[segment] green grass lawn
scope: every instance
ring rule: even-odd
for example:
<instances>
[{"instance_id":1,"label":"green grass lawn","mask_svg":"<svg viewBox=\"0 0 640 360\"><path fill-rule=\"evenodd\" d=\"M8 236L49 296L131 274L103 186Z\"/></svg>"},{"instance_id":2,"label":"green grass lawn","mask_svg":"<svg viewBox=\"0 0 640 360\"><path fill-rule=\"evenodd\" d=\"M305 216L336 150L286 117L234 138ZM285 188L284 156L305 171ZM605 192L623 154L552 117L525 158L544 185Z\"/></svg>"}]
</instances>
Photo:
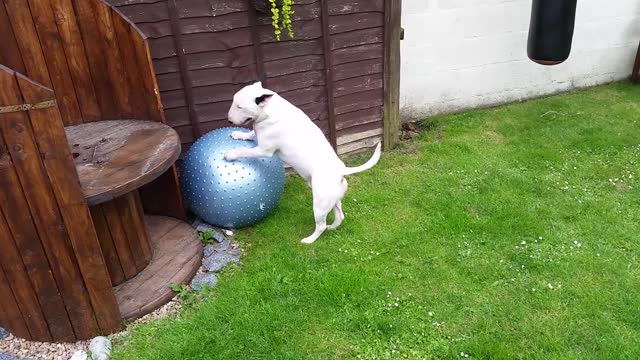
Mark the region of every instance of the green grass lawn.
<instances>
[{"instance_id":1,"label":"green grass lawn","mask_svg":"<svg viewBox=\"0 0 640 360\"><path fill-rule=\"evenodd\" d=\"M116 343L115 359L316 359L487 358L584 359L640 358L640 87L619 83L560 96L426 120L424 136L385 154L375 169L350 177L350 189L343 204L347 219L337 232L326 232L314 245L303 245L298 242L314 230L310 191L299 177L289 178L280 206L264 223L236 234L246 252L242 265L224 271L219 284L199 303L182 311L180 317L134 327L129 335ZM350 160L354 165L365 160L366 156Z\"/></svg>"}]
</instances>

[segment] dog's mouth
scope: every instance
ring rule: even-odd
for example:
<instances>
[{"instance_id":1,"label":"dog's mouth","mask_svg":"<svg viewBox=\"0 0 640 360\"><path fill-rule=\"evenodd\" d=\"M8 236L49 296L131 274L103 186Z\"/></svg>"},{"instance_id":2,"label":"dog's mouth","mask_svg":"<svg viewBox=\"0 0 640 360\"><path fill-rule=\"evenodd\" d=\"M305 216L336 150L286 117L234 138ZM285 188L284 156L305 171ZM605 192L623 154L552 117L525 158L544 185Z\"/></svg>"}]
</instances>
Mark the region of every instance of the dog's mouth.
<instances>
[{"instance_id":1,"label":"dog's mouth","mask_svg":"<svg viewBox=\"0 0 640 360\"><path fill-rule=\"evenodd\" d=\"M242 123L242 125L245 125L251 122L252 120L253 122L253 118L249 117L250 118L246 118Z\"/></svg>"}]
</instances>

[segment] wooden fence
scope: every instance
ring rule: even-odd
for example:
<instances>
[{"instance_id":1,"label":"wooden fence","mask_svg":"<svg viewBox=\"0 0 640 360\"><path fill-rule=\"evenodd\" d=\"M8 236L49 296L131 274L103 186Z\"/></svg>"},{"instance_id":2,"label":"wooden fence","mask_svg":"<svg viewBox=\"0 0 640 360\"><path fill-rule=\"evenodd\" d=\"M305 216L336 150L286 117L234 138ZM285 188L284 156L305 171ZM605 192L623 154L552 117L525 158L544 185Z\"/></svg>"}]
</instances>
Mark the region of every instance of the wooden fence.
<instances>
[{"instance_id":1,"label":"wooden fence","mask_svg":"<svg viewBox=\"0 0 640 360\"><path fill-rule=\"evenodd\" d=\"M400 0L296 0L293 19L294 40L284 36L279 43L274 38L269 16L255 12L250 0L108 0L133 22L147 35L167 121L181 136L184 151L194 141L210 130L229 125L225 118L235 92L250 82L262 80L265 86L279 93L306 112L323 130L332 144L342 153L356 151L373 145L382 139L386 121L387 147L392 146L397 136L400 20Z\"/></svg>"}]
</instances>

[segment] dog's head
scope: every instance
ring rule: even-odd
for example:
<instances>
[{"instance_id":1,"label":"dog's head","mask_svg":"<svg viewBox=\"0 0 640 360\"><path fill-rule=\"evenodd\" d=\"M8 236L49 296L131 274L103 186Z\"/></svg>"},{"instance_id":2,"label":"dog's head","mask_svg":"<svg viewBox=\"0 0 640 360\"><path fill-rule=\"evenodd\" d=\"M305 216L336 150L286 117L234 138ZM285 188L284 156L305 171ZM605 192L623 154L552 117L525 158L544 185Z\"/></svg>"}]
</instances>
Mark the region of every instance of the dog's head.
<instances>
[{"instance_id":1,"label":"dog's head","mask_svg":"<svg viewBox=\"0 0 640 360\"><path fill-rule=\"evenodd\" d=\"M274 92L263 88L261 82L257 82L253 84L246 86L240 90L234 95L232 104L228 114L228 120L235 125L240 126L248 123L252 121L259 121L266 117L264 108L269 102L275 94Z\"/></svg>"}]
</instances>

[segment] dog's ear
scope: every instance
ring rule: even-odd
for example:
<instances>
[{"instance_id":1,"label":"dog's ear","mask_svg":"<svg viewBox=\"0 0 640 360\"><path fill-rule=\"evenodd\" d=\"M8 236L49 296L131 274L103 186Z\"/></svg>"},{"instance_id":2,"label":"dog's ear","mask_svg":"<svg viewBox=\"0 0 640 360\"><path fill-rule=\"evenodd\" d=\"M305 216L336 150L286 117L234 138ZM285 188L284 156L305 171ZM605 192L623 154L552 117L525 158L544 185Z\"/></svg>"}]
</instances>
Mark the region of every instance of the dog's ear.
<instances>
[{"instance_id":1,"label":"dog's ear","mask_svg":"<svg viewBox=\"0 0 640 360\"><path fill-rule=\"evenodd\" d=\"M255 98L255 103L259 106L264 107L272 97L274 95L272 94L265 94Z\"/></svg>"}]
</instances>

